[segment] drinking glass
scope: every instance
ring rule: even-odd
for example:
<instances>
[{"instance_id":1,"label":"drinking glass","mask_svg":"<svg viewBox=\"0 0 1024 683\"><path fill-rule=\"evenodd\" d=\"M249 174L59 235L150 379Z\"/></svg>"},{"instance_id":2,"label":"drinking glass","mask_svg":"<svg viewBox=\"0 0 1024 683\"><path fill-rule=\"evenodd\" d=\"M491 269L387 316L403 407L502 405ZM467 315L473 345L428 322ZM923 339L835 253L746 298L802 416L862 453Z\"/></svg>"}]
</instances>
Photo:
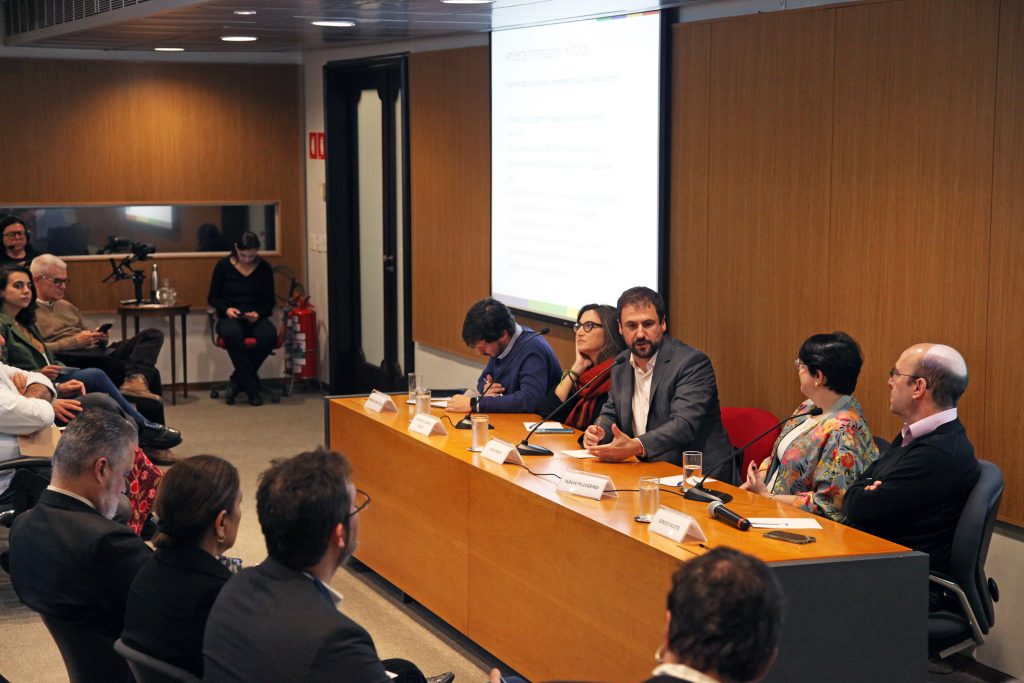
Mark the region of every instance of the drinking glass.
<instances>
[{"instance_id":1,"label":"drinking glass","mask_svg":"<svg viewBox=\"0 0 1024 683\"><path fill-rule=\"evenodd\" d=\"M700 479L702 470L702 452L698 451L685 451L683 454L684 480L683 489L685 491L695 485L690 483L694 477L698 480Z\"/></svg>"},{"instance_id":2,"label":"drinking glass","mask_svg":"<svg viewBox=\"0 0 1024 683\"><path fill-rule=\"evenodd\" d=\"M416 398L416 394L417 390L423 387L423 375L420 373L408 373L408 401L414 402Z\"/></svg>"},{"instance_id":3,"label":"drinking glass","mask_svg":"<svg viewBox=\"0 0 1024 683\"><path fill-rule=\"evenodd\" d=\"M639 496L639 513L635 517L636 521L644 523L650 523L658 508L660 499L660 482L658 477L641 477L638 482Z\"/></svg>"},{"instance_id":4,"label":"drinking glass","mask_svg":"<svg viewBox=\"0 0 1024 683\"><path fill-rule=\"evenodd\" d=\"M475 452L481 452L486 445L489 439L488 430L489 432L489 416L484 414L473 414L471 417L472 439L472 445L469 450Z\"/></svg>"},{"instance_id":5,"label":"drinking glass","mask_svg":"<svg viewBox=\"0 0 1024 683\"><path fill-rule=\"evenodd\" d=\"M415 412L418 414L431 414L431 389L418 388L415 393Z\"/></svg>"}]
</instances>

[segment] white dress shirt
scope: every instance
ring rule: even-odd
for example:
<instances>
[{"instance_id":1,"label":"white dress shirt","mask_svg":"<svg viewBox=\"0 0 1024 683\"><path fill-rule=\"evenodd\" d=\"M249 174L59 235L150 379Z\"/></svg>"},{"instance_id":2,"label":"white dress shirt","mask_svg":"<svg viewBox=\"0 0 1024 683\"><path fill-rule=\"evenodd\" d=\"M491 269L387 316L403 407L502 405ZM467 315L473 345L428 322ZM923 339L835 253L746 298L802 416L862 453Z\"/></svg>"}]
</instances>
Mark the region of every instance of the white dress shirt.
<instances>
[{"instance_id":1,"label":"white dress shirt","mask_svg":"<svg viewBox=\"0 0 1024 683\"><path fill-rule=\"evenodd\" d=\"M651 392L653 373L658 354L657 352L648 359L646 370L641 369L637 363L635 358L631 353L630 362L634 370L634 390L632 398L633 430L634 437L638 437L646 433L648 417L651 399Z\"/></svg>"},{"instance_id":2,"label":"white dress shirt","mask_svg":"<svg viewBox=\"0 0 1024 683\"><path fill-rule=\"evenodd\" d=\"M50 401L25 397L19 392L12 379L17 374L27 375L27 384L42 384L48 388L51 393L51 400L55 394L53 386L49 379L39 373L22 371L0 363L0 461L14 459L21 455L17 436L31 434L54 423L55 415ZM14 475L13 470L0 474L0 492L5 491Z\"/></svg>"}]
</instances>

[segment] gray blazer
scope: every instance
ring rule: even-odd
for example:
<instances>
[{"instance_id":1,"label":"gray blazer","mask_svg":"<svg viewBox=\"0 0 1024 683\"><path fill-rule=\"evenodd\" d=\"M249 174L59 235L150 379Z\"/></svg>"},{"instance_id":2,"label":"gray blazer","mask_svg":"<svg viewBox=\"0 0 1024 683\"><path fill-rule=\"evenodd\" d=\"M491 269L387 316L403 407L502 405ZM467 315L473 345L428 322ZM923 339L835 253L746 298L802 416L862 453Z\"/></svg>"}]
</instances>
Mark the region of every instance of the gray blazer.
<instances>
[{"instance_id":1,"label":"gray blazer","mask_svg":"<svg viewBox=\"0 0 1024 683\"><path fill-rule=\"evenodd\" d=\"M666 335L657 357L652 379L651 398L646 432L638 438L644 445L647 461L666 461L680 466L682 450L698 450L703 452L703 471L707 472L730 457L733 450L722 424L715 374L709 358L702 352ZM610 426L613 422L626 434L633 436L632 398L634 387L634 369L628 362L614 367L611 373L612 383L608 398L596 422L606 431L604 442L611 440ZM732 468L727 467L715 477L731 483L733 479ZM632 351L627 349L620 354L628 359Z\"/></svg>"}]
</instances>

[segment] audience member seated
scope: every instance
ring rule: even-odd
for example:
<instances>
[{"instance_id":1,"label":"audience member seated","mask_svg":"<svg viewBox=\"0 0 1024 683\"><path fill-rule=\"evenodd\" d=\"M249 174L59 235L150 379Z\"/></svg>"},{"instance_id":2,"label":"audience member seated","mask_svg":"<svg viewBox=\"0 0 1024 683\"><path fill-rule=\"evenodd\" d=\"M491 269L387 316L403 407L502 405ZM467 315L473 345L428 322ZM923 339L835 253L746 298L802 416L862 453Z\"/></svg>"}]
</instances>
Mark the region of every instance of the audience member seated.
<instances>
[{"instance_id":1,"label":"audience member seated","mask_svg":"<svg viewBox=\"0 0 1024 683\"><path fill-rule=\"evenodd\" d=\"M39 373L26 373L0 363L0 461L11 460L21 456L18 436L35 433L54 424L54 411L52 402L56 394L49 379ZM0 472L0 512L10 510L21 512L33 506L46 483L46 478L35 472L34 468Z\"/></svg>"},{"instance_id":2,"label":"audience member seated","mask_svg":"<svg viewBox=\"0 0 1024 683\"><path fill-rule=\"evenodd\" d=\"M885 453L850 486L843 503L843 511L848 524L891 541L928 554L931 570L946 573L948 569L953 535L964 506L980 475L973 447L957 414L957 403L969 384L967 366L961 354L950 346L923 342L905 350L889 373L890 410L905 422Z\"/></svg>"},{"instance_id":3,"label":"audience member seated","mask_svg":"<svg viewBox=\"0 0 1024 683\"><path fill-rule=\"evenodd\" d=\"M225 585L209 615L204 642L204 681L358 681L362 683L424 681L423 675L416 666L403 660L380 661L369 633L338 609L336 595L327 587L339 566L354 552L358 539L359 513L371 501L352 484L350 462L342 455L321 449L276 462L260 476L256 501L258 518L265 537L269 557L258 566L243 570ZM450 683L455 677L450 673L428 679L433 683ZM390 680L387 671L399 676Z\"/></svg>"},{"instance_id":4,"label":"audience member seated","mask_svg":"<svg viewBox=\"0 0 1024 683\"><path fill-rule=\"evenodd\" d=\"M819 407L825 412L819 416L804 416L785 423L772 451L773 455L760 464L751 463L741 488L834 520L840 519L842 511L842 496L850 485L878 456L878 450L865 420L861 406L853 396L863 359L859 345L848 334L837 332L812 336L802 344L796 361L800 390L807 399L792 414L797 415Z\"/></svg>"},{"instance_id":5,"label":"audience member seated","mask_svg":"<svg viewBox=\"0 0 1024 683\"><path fill-rule=\"evenodd\" d=\"M136 430L131 421L105 410L87 410L69 425L60 440L53 458L53 480L34 508L16 518L10 533L10 570L13 587L21 601L33 610L71 623L113 640L121 633L130 583L151 554L147 545L125 525L112 521L135 461Z\"/></svg>"},{"instance_id":6,"label":"audience member seated","mask_svg":"<svg viewBox=\"0 0 1024 683\"><path fill-rule=\"evenodd\" d=\"M153 328L143 329L138 335L109 345L107 332L85 329L80 310L65 298L67 287L70 283L66 262L51 254L41 254L33 260L30 268L37 295L36 323L41 337L48 349L64 362L79 367L96 367L105 371L115 384L120 383L119 389L122 394L159 401L160 379L156 365L165 337L161 331Z\"/></svg>"},{"instance_id":7,"label":"audience member seated","mask_svg":"<svg viewBox=\"0 0 1024 683\"><path fill-rule=\"evenodd\" d=\"M202 252L228 251L228 247L224 244L224 240L220 229L215 224L207 223L200 225L197 231L197 243L196 250Z\"/></svg>"},{"instance_id":8,"label":"audience member seated","mask_svg":"<svg viewBox=\"0 0 1024 683\"><path fill-rule=\"evenodd\" d=\"M37 371L58 382L57 389L59 395L65 398L78 395L84 387L85 392L98 392L106 394L116 401L118 405L138 426L140 445L157 449L170 449L181 443L181 435L177 431L147 420L122 395L103 371L97 368L75 369L66 368L52 358L35 324L36 298L29 270L21 266L8 265L0 267L0 333L6 340L6 362L12 366L27 371ZM54 405L59 420L68 421L77 411L71 407Z\"/></svg>"},{"instance_id":9,"label":"audience member seated","mask_svg":"<svg viewBox=\"0 0 1024 683\"><path fill-rule=\"evenodd\" d=\"M644 461L666 461L681 466L681 453L685 450L702 451L704 470L710 470L731 457L732 448L722 423L715 375L711 362L704 353L666 335L665 307L661 295L646 287L635 287L623 292L617 303L618 323L629 353L624 355L629 361L613 368L611 390L598 418L585 432L583 442L588 451L602 460L621 461L634 457ZM729 482L733 479L732 472L723 472L721 478Z\"/></svg>"},{"instance_id":10,"label":"audience member seated","mask_svg":"<svg viewBox=\"0 0 1024 683\"><path fill-rule=\"evenodd\" d=\"M452 412L537 413L545 396L559 383L560 365L553 351L541 334L517 323L506 305L492 298L486 298L474 304L466 314L462 332L463 341L480 355L489 359L478 380L476 388L452 397L446 409Z\"/></svg>"},{"instance_id":11,"label":"audience member seated","mask_svg":"<svg viewBox=\"0 0 1024 683\"><path fill-rule=\"evenodd\" d=\"M617 355L626 346L618 329L618 322L615 309L609 305L589 304L580 309L575 326L575 359L572 366L563 372L560 381L548 394L537 408L537 414L548 415L573 394L593 380L598 379L550 418L584 431L601 411L611 387L610 369Z\"/></svg>"},{"instance_id":12,"label":"audience member seated","mask_svg":"<svg viewBox=\"0 0 1024 683\"><path fill-rule=\"evenodd\" d=\"M155 554L141 569L132 584L128 598L122 640L131 647L186 670L201 678L203 674L202 644L207 618L216 598L232 574L222 553L232 547L237 536L241 513L241 492L237 468L219 457L202 455L180 461L163 478L154 509L159 520Z\"/></svg>"},{"instance_id":13,"label":"audience member seated","mask_svg":"<svg viewBox=\"0 0 1024 683\"><path fill-rule=\"evenodd\" d=\"M229 381L228 396L232 400L241 392L246 392L251 405L262 405L258 370L273 350L277 339L277 331L270 319L276 302L272 267L257 255L261 240L253 232L244 232L234 246L233 253L215 264L209 291L208 303L217 312L216 334L223 339L234 369ZM244 341L248 336L257 340L254 346L246 348Z\"/></svg>"},{"instance_id":14,"label":"audience member seated","mask_svg":"<svg viewBox=\"0 0 1024 683\"><path fill-rule=\"evenodd\" d=\"M39 253L31 246L27 229L21 219L10 215L0 217L0 230L2 230L2 249L0 249L0 265L8 263L27 266Z\"/></svg>"}]
</instances>

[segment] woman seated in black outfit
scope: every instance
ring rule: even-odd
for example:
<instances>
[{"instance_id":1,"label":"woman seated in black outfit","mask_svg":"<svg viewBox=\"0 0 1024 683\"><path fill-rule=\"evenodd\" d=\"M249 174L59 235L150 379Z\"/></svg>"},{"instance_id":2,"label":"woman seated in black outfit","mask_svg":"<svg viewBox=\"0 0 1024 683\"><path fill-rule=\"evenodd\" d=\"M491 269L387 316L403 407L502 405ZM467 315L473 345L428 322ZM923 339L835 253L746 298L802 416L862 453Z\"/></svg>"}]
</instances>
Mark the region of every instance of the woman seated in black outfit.
<instances>
[{"instance_id":1,"label":"woman seated in black outfit","mask_svg":"<svg viewBox=\"0 0 1024 683\"><path fill-rule=\"evenodd\" d=\"M618 353L626 347L618 328L618 317L614 306L589 304L580 308L574 328L576 352L574 363L564 372L560 381L545 398L538 410L539 415L546 415L556 408L573 393L599 375L604 374L550 418L562 422L581 431L589 426L600 412L611 385L609 369Z\"/></svg>"},{"instance_id":2,"label":"woman seated in black outfit","mask_svg":"<svg viewBox=\"0 0 1024 683\"><path fill-rule=\"evenodd\" d=\"M277 331L270 319L275 303L273 272L271 266L257 255L260 244L258 236L251 232L245 232L235 244L231 255L219 261L214 268L208 299L209 305L217 311L216 334L223 339L234 367L227 394L228 403L232 403L239 392L246 392L251 405L262 405L258 370L273 350L277 339ZM256 338L256 344L250 348L245 347L244 340L248 337Z\"/></svg>"},{"instance_id":3,"label":"woman seated in black outfit","mask_svg":"<svg viewBox=\"0 0 1024 683\"><path fill-rule=\"evenodd\" d=\"M210 610L220 591L233 573L227 566L238 567L220 556L235 543L241 515L241 493L237 468L217 456L199 455L182 461L171 468L162 480L155 504L155 513L159 520L155 554L136 575L128 596L122 640L131 647L203 677L202 649L205 626Z\"/></svg>"}]
</instances>

